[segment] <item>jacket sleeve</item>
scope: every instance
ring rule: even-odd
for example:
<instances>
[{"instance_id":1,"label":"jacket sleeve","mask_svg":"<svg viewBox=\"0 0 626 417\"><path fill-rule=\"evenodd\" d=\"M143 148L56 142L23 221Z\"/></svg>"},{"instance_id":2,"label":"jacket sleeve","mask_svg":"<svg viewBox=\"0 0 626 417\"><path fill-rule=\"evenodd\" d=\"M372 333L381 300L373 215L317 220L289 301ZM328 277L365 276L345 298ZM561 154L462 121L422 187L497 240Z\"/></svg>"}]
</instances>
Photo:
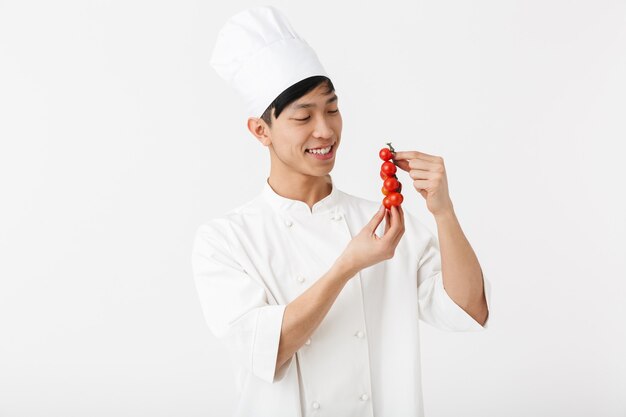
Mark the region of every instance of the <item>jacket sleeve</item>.
<instances>
[{"instance_id":1,"label":"jacket sleeve","mask_svg":"<svg viewBox=\"0 0 626 417\"><path fill-rule=\"evenodd\" d=\"M415 225L418 235L423 237L426 241L425 248L418 264L417 278L419 310L421 320L441 330L450 331L480 331L488 328L489 316L483 327L450 297L444 287L441 268L440 248L435 236L427 227L415 219ZM490 304L491 290L490 282L483 276L483 286L488 308Z\"/></svg>"},{"instance_id":2,"label":"jacket sleeve","mask_svg":"<svg viewBox=\"0 0 626 417\"><path fill-rule=\"evenodd\" d=\"M283 317L286 305L269 305L264 287L258 282L252 279L232 255L228 241L228 233L227 226L211 221L200 226L196 233L192 253L192 266L195 283L201 306L206 322L212 334L225 345L233 357L251 373L268 382L273 383L283 378L292 360L291 357L275 374L275 370Z\"/></svg>"}]
</instances>

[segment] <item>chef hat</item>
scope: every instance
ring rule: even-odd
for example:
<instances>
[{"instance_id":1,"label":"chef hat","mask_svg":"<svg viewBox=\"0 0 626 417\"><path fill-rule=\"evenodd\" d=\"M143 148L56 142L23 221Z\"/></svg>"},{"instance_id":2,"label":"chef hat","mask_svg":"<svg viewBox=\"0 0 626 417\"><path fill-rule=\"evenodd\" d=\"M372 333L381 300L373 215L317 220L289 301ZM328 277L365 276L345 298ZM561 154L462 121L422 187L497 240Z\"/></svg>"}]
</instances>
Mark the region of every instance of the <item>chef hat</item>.
<instances>
[{"instance_id":1,"label":"chef hat","mask_svg":"<svg viewBox=\"0 0 626 417\"><path fill-rule=\"evenodd\" d=\"M212 55L210 63L220 77L227 81L237 92L243 100L248 116L260 117L277 96L294 84L308 77L319 75L328 76L314 51L303 38L297 34L284 14L273 6L257 6L241 11L230 18L220 30Z\"/></svg>"}]
</instances>

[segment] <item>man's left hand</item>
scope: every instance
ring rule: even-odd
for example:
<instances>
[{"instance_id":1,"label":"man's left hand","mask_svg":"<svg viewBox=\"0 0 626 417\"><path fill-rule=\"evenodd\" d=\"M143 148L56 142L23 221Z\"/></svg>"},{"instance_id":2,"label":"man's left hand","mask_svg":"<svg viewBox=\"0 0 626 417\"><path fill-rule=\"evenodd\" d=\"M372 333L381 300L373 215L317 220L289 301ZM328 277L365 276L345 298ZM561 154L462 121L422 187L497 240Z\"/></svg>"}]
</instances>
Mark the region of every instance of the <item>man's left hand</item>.
<instances>
[{"instance_id":1,"label":"man's left hand","mask_svg":"<svg viewBox=\"0 0 626 417\"><path fill-rule=\"evenodd\" d=\"M408 172L413 181L413 186L426 200L428 210L435 216L453 211L453 207L448 190L447 178L443 158L416 151L395 151L393 158L393 162L401 169Z\"/></svg>"}]
</instances>

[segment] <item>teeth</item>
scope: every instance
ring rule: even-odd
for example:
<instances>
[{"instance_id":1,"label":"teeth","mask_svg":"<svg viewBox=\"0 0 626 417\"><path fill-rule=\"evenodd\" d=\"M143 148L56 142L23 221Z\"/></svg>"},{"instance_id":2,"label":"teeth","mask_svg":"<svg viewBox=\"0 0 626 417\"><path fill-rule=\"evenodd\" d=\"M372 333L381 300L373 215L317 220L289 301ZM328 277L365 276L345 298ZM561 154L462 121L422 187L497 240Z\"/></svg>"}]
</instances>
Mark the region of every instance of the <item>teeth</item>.
<instances>
[{"instance_id":1,"label":"teeth","mask_svg":"<svg viewBox=\"0 0 626 417\"><path fill-rule=\"evenodd\" d=\"M330 147L319 149L311 150L307 150L307 152L318 154L325 154L329 153L332 147L333 146L328 146Z\"/></svg>"}]
</instances>

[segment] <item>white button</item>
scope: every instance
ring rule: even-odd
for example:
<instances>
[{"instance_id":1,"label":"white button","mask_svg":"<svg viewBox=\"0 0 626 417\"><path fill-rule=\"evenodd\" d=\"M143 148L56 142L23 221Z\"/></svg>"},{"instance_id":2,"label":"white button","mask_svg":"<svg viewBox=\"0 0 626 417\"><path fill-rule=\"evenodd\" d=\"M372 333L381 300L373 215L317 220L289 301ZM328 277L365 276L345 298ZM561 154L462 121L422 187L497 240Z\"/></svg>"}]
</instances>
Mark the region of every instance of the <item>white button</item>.
<instances>
[{"instance_id":1,"label":"white button","mask_svg":"<svg viewBox=\"0 0 626 417\"><path fill-rule=\"evenodd\" d=\"M306 345L310 345L311 344L311 340L309 337L305 343Z\"/></svg>"},{"instance_id":2,"label":"white button","mask_svg":"<svg viewBox=\"0 0 626 417\"><path fill-rule=\"evenodd\" d=\"M301 283L303 283L305 281L305 277L304 277L300 275L300 276L297 277L297 280Z\"/></svg>"},{"instance_id":3,"label":"white button","mask_svg":"<svg viewBox=\"0 0 626 417\"><path fill-rule=\"evenodd\" d=\"M366 394L362 394L360 398L361 398L362 401L367 401L369 398L370 397Z\"/></svg>"},{"instance_id":4,"label":"white button","mask_svg":"<svg viewBox=\"0 0 626 417\"><path fill-rule=\"evenodd\" d=\"M315 409L319 409L320 408L320 404L319 403L315 401L315 402L312 403L312 407Z\"/></svg>"},{"instance_id":5,"label":"white button","mask_svg":"<svg viewBox=\"0 0 626 417\"><path fill-rule=\"evenodd\" d=\"M356 335L358 338L362 338L364 337L364 333L362 331L358 331L356 334Z\"/></svg>"},{"instance_id":6,"label":"white button","mask_svg":"<svg viewBox=\"0 0 626 417\"><path fill-rule=\"evenodd\" d=\"M290 219L286 219L285 221L285 225L288 227L290 227L294 224L293 223Z\"/></svg>"}]
</instances>

